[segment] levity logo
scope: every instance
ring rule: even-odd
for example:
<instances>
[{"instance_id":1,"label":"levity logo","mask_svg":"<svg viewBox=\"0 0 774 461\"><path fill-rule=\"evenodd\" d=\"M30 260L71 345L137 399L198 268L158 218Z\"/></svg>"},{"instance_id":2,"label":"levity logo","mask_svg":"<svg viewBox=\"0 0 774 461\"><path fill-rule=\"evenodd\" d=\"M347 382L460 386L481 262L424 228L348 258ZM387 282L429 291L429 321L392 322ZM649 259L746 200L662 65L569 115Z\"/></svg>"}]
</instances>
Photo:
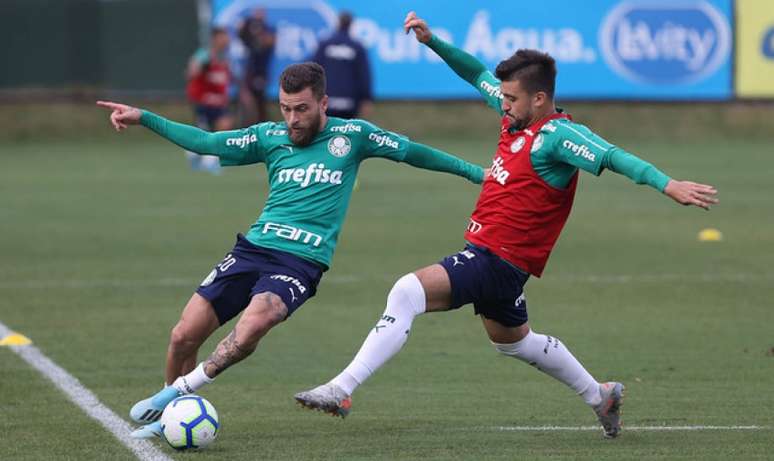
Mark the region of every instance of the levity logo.
<instances>
[{"instance_id":1,"label":"levity logo","mask_svg":"<svg viewBox=\"0 0 774 461\"><path fill-rule=\"evenodd\" d=\"M335 185L342 184L343 171L326 169L324 163L311 163L306 169L302 168L281 169L277 174L277 183L286 183L291 182L299 183L303 189L313 183L327 183Z\"/></svg>"},{"instance_id":2,"label":"levity logo","mask_svg":"<svg viewBox=\"0 0 774 461\"><path fill-rule=\"evenodd\" d=\"M664 84L693 83L707 78L729 59L732 39L728 19L706 0L677 0L673 1L657 0L653 1L624 1L611 10L604 20L599 33L600 46L606 62L618 74L635 82L653 84Z\"/></svg>"}]
</instances>

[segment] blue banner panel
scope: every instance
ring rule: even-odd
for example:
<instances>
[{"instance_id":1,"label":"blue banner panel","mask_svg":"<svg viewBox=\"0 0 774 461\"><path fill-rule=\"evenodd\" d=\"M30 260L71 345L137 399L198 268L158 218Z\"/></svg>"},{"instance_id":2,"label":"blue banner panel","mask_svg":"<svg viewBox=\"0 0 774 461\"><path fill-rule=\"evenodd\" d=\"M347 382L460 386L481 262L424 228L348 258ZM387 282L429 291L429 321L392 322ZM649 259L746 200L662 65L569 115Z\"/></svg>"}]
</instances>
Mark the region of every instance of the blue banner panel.
<instances>
[{"instance_id":1,"label":"blue banner panel","mask_svg":"<svg viewBox=\"0 0 774 461\"><path fill-rule=\"evenodd\" d=\"M732 35L731 24L732 0L597 0L582 2L574 0L549 0L542 2L522 2L489 0L467 1L394 0L387 2L363 2L359 0L212 0L214 24L235 29L239 21L257 7L265 8L269 20L277 29L276 58L273 65L271 94L276 94L277 75L287 64L303 60L313 53L318 41L334 30L339 9L351 11L356 17L351 32L369 51L377 98L475 98L476 92L458 77L430 50L402 31L402 23L407 12L413 10L427 21L434 33L477 57L491 69L520 48L536 48L550 53L558 62L557 94L559 98L592 99L729 99L732 95L731 73ZM232 52L237 60L245 54L241 44L235 39Z\"/></svg>"}]
</instances>

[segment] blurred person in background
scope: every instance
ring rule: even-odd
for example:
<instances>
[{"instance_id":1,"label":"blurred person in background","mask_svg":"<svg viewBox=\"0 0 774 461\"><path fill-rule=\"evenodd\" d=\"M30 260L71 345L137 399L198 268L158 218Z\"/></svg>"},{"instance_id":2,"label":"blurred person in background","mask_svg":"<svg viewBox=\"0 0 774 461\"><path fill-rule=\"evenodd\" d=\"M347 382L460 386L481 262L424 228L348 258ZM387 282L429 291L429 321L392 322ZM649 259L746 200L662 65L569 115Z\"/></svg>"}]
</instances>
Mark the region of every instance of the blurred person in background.
<instances>
[{"instance_id":1,"label":"blurred person in background","mask_svg":"<svg viewBox=\"0 0 774 461\"><path fill-rule=\"evenodd\" d=\"M265 91L268 84L268 74L276 40L276 31L266 22L266 15L264 9L258 9L240 26L238 35L248 52L244 76L239 93L242 126L248 126L260 122L268 120Z\"/></svg>"},{"instance_id":2,"label":"blurred person in background","mask_svg":"<svg viewBox=\"0 0 774 461\"><path fill-rule=\"evenodd\" d=\"M322 66L329 77L327 92L329 99L327 115L348 119L364 117L368 117L372 110L372 90L370 66L366 50L361 44L350 37L350 29L353 19L352 13L344 11L340 13L337 31L325 40L321 41L315 53L310 60L318 63Z\"/></svg>"},{"instance_id":3,"label":"blurred person in background","mask_svg":"<svg viewBox=\"0 0 774 461\"><path fill-rule=\"evenodd\" d=\"M186 74L188 82L187 87L187 96L194 107L195 121L198 127L207 131L222 131L231 129L233 124L232 118L228 113L228 89L231 76L226 54L229 43L229 36L226 30L221 28L212 28L209 48L201 48L194 53L189 62ZM207 171L214 174L219 174L220 166L217 156L202 156L186 151L186 155L193 170Z\"/></svg>"}]
</instances>

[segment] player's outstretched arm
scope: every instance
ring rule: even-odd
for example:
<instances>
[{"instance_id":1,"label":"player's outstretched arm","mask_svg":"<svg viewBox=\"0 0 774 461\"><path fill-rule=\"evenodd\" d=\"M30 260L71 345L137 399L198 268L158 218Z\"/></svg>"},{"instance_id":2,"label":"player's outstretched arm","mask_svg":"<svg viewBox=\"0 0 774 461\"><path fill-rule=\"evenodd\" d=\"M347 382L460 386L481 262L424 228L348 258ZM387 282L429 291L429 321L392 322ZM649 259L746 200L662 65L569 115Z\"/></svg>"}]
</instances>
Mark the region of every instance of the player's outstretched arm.
<instances>
[{"instance_id":1,"label":"player's outstretched arm","mask_svg":"<svg viewBox=\"0 0 774 461\"><path fill-rule=\"evenodd\" d=\"M716 197L717 190L712 186L686 181L673 180L654 165L612 144L583 125L566 122L549 125L551 129L541 130L541 134L544 138L542 150L538 150L533 156L537 171L541 171L541 165L550 164L550 161L557 161L571 165L598 176L606 169L627 177L638 184L646 184L663 193L682 205L693 205L706 209L719 202Z\"/></svg>"},{"instance_id":2,"label":"player's outstretched arm","mask_svg":"<svg viewBox=\"0 0 774 461\"><path fill-rule=\"evenodd\" d=\"M655 188L682 205L693 205L709 210L710 206L718 203L716 196L717 190L712 186L686 181L673 180L653 165L615 146L611 146L609 150L603 154L602 164L605 168L628 177L639 184L647 184Z\"/></svg>"},{"instance_id":3,"label":"player's outstretched arm","mask_svg":"<svg viewBox=\"0 0 774 461\"><path fill-rule=\"evenodd\" d=\"M431 32L425 20L417 17L415 12L411 11L407 15L404 21L404 31L408 33L413 30L418 41L426 45L432 49L451 67L453 71L470 84L477 87L478 81L482 74L488 72L486 66L472 55L440 39Z\"/></svg>"},{"instance_id":4,"label":"player's outstretched arm","mask_svg":"<svg viewBox=\"0 0 774 461\"><path fill-rule=\"evenodd\" d=\"M420 43L428 44L433 36L425 20L418 17L414 11L410 11L404 20L404 30L407 34L413 30L416 38Z\"/></svg>"},{"instance_id":5,"label":"player's outstretched arm","mask_svg":"<svg viewBox=\"0 0 774 461\"><path fill-rule=\"evenodd\" d=\"M141 124L168 140L189 151L201 154L215 154L217 147L217 138L215 133L210 133L195 127L173 122L151 112L122 104L98 100L97 105L111 110L110 120L116 130L121 131L131 125Z\"/></svg>"},{"instance_id":6,"label":"player's outstretched arm","mask_svg":"<svg viewBox=\"0 0 774 461\"><path fill-rule=\"evenodd\" d=\"M125 129L130 125L134 125L139 124L142 113L139 109L127 105L105 101L97 101L97 105L111 110L110 121L114 128L119 132Z\"/></svg>"},{"instance_id":7,"label":"player's outstretched arm","mask_svg":"<svg viewBox=\"0 0 774 461\"><path fill-rule=\"evenodd\" d=\"M98 100L97 105L111 110L110 120L116 131L122 131L130 125L140 124L153 131L164 138L189 151L201 154L217 155L222 158L245 159L245 150L250 151L256 162L261 160L254 143L248 143L251 139L248 129L215 132L211 133L193 126L174 122L151 112L122 104ZM229 139L237 139L242 141L228 143Z\"/></svg>"},{"instance_id":8,"label":"player's outstretched arm","mask_svg":"<svg viewBox=\"0 0 774 461\"><path fill-rule=\"evenodd\" d=\"M472 164L460 158L429 146L411 141L406 137L398 133L386 131L366 121L356 120L360 128L357 132L363 139L359 153L361 161L370 158L380 158L387 159L397 162L402 162L419 168L449 173L463 177L477 184L483 183L484 171L480 166Z\"/></svg>"},{"instance_id":9,"label":"player's outstretched arm","mask_svg":"<svg viewBox=\"0 0 774 461\"><path fill-rule=\"evenodd\" d=\"M472 164L455 156L429 146L414 142L410 142L403 161L415 167L436 171L451 173L465 178L476 184L482 184L484 177L484 169L477 165Z\"/></svg>"},{"instance_id":10,"label":"player's outstretched arm","mask_svg":"<svg viewBox=\"0 0 774 461\"><path fill-rule=\"evenodd\" d=\"M431 32L425 20L418 17L415 12L411 11L407 15L404 21L404 29L407 34L413 30L418 41L428 46L445 61L454 72L477 89L491 107L501 113L499 88L500 82L486 67L483 63L470 54L440 39Z\"/></svg>"},{"instance_id":11,"label":"player's outstretched arm","mask_svg":"<svg viewBox=\"0 0 774 461\"><path fill-rule=\"evenodd\" d=\"M670 180L667 184L663 192L668 196L678 203L687 206L693 205L709 211L710 206L720 203L716 196L718 191L713 186L687 181Z\"/></svg>"}]
</instances>

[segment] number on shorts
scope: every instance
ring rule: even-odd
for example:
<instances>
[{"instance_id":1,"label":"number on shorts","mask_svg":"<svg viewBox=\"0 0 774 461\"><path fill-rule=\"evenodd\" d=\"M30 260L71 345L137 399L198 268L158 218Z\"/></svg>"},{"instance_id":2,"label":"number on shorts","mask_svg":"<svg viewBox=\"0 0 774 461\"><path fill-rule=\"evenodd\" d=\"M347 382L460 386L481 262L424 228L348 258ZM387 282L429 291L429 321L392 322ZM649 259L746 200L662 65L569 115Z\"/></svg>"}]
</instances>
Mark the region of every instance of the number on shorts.
<instances>
[{"instance_id":1,"label":"number on shorts","mask_svg":"<svg viewBox=\"0 0 774 461\"><path fill-rule=\"evenodd\" d=\"M232 266L236 263L236 258L231 255L233 254L228 254L221 263L216 266L220 269L221 273L226 271Z\"/></svg>"}]
</instances>

